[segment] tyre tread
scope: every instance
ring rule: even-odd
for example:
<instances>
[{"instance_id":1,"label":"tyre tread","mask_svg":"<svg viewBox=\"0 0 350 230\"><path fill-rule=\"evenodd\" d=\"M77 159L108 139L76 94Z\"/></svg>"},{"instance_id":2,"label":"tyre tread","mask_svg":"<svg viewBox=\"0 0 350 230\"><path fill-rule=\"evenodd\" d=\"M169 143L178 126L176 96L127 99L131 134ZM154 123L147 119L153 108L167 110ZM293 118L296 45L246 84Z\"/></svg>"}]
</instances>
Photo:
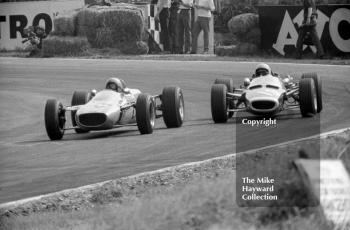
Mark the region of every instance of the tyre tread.
<instances>
[{"instance_id":1,"label":"tyre tread","mask_svg":"<svg viewBox=\"0 0 350 230\"><path fill-rule=\"evenodd\" d=\"M149 115L150 104L153 103L150 95L148 94L140 94L137 99L136 104L136 119L138 128L141 134L149 134L153 133L153 127L150 122L150 113Z\"/></svg>"},{"instance_id":2,"label":"tyre tread","mask_svg":"<svg viewBox=\"0 0 350 230\"><path fill-rule=\"evenodd\" d=\"M223 84L213 84L211 90L211 106L212 118L215 123L223 123L227 122L228 116L227 111L226 94L227 90L227 86Z\"/></svg>"},{"instance_id":3,"label":"tyre tread","mask_svg":"<svg viewBox=\"0 0 350 230\"><path fill-rule=\"evenodd\" d=\"M311 78L304 78L300 80L299 85L299 90L300 110L303 117L307 117L315 115L316 111L314 110L313 99L315 92L312 87L312 84L314 84L314 80Z\"/></svg>"},{"instance_id":4,"label":"tyre tread","mask_svg":"<svg viewBox=\"0 0 350 230\"><path fill-rule=\"evenodd\" d=\"M61 140L64 134L64 129L59 128L59 113L58 115L59 110L62 105L61 103L54 99L50 99L46 101L45 110L45 115L44 113L45 121L45 126L47 134L51 140Z\"/></svg>"},{"instance_id":5,"label":"tyre tread","mask_svg":"<svg viewBox=\"0 0 350 230\"><path fill-rule=\"evenodd\" d=\"M162 111L164 123L166 124L167 128L176 128L182 126L183 122L183 120L181 117L179 110L180 104L180 99L182 102L183 108L184 106L184 101L182 91L179 87L175 86L177 87L169 86L171 87L164 87L161 98L162 104Z\"/></svg>"}]
</instances>

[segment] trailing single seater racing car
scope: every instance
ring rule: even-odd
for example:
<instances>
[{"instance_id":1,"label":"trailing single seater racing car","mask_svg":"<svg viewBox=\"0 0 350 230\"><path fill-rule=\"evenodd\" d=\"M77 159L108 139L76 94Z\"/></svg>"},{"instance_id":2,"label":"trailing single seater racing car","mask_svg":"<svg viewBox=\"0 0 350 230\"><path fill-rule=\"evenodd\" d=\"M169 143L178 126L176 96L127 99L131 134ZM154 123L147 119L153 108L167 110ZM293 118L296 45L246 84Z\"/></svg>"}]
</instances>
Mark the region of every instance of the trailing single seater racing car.
<instances>
[{"instance_id":1,"label":"trailing single seater racing car","mask_svg":"<svg viewBox=\"0 0 350 230\"><path fill-rule=\"evenodd\" d=\"M178 87L165 87L160 95L156 95L152 96L144 93L137 89L126 88L126 84L123 80L116 78L110 78L106 84L106 88L98 92L92 89L91 92L75 91L72 98L71 106L63 106L62 103L54 99L47 100L45 108L45 125L47 134L51 140L61 140L66 130L74 129L76 133L84 133L95 130L106 130L126 126L137 126L141 134L149 134L153 132L156 118L162 117L165 123L168 128L181 127L184 119L184 100L182 90ZM65 127L66 119L66 112L71 112L72 127Z\"/></svg>"},{"instance_id":2,"label":"trailing single seater racing car","mask_svg":"<svg viewBox=\"0 0 350 230\"><path fill-rule=\"evenodd\" d=\"M322 108L322 83L320 77L315 73L304 73L300 81L296 81L288 75L284 78L272 72L268 65L262 63L257 66L255 74L250 78L244 79L244 85L239 88L234 88L232 79L216 79L211 89L211 110L214 123L225 123L228 119L232 117L235 112L245 111L255 115L267 116L271 117L284 110L296 109L299 108L303 117L313 116L317 113L321 112Z\"/></svg>"}]
</instances>

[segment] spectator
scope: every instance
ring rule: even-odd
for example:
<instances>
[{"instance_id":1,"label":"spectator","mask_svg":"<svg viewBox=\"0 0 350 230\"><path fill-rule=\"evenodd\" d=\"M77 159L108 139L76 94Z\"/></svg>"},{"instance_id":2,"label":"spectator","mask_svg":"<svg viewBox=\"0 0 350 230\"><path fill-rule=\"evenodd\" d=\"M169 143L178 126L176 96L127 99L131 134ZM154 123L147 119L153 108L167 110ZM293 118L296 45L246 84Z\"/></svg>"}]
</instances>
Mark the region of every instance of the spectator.
<instances>
[{"instance_id":1,"label":"spectator","mask_svg":"<svg viewBox=\"0 0 350 230\"><path fill-rule=\"evenodd\" d=\"M302 57L303 48L303 44L307 36L310 36L311 38L312 43L316 46L317 50L317 53L318 57L322 59L324 57L324 53L322 45L316 31L317 18L317 14L315 0L303 0L304 16L303 23L300 29L297 42L296 49L296 58L299 59Z\"/></svg>"},{"instance_id":2,"label":"spectator","mask_svg":"<svg viewBox=\"0 0 350 230\"><path fill-rule=\"evenodd\" d=\"M170 51L170 43L169 28L170 12L171 0L158 0L157 5L157 13L155 16L155 20L158 20L160 23L161 30L160 39L164 47L164 51Z\"/></svg>"},{"instance_id":3,"label":"spectator","mask_svg":"<svg viewBox=\"0 0 350 230\"><path fill-rule=\"evenodd\" d=\"M193 0L179 0L179 9L177 17L177 47L178 53L182 54L183 53L189 54L190 53L191 45L191 8L193 5Z\"/></svg>"},{"instance_id":4,"label":"spectator","mask_svg":"<svg viewBox=\"0 0 350 230\"><path fill-rule=\"evenodd\" d=\"M179 2L174 0L171 1L170 13L169 28L168 27L169 37L169 41L170 51L171 53L175 53L176 51L177 45L177 36L176 38L177 32L177 15L179 8Z\"/></svg>"},{"instance_id":5,"label":"spectator","mask_svg":"<svg viewBox=\"0 0 350 230\"><path fill-rule=\"evenodd\" d=\"M197 53L197 45L198 37L199 33L203 30L204 45L204 54L208 54L209 50L209 23L211 19L211 11L215 11L215 6L213 0L195 0L194 6L196 11L197 16L194 23L193 33L192 44L192 52L190 52L194 54Z\"/></svg>"}]
</instances>

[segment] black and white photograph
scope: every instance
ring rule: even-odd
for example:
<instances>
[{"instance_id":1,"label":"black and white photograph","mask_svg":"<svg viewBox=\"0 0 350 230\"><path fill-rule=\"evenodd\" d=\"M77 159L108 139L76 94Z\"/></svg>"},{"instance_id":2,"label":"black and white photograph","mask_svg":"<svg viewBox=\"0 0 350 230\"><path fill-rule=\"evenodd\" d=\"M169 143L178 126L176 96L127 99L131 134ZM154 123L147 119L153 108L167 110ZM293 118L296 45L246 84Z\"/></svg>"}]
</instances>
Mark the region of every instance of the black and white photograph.
<instances>
[{"instance_id":1,"label":"black and white photograph","mask_svg":"<svg viewBox=\"0 0 350 230\"><path fill-rule=\"evenodd\" d=\"M50 229L99 230L112 229L133 230L350 230L350 0L0 0L0 230L46 230Z\"/></svg>"}]
</instances>

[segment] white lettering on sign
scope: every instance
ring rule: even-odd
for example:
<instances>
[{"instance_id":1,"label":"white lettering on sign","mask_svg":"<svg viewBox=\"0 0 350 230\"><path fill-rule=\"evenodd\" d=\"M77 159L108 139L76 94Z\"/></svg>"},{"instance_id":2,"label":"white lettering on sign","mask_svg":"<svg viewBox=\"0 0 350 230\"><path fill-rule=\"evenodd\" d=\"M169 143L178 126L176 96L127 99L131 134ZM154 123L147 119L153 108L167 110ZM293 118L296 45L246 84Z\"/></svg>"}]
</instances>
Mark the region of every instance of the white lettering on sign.
<instances>
[{"instance_id":1,"label":"white lettering on sign","mask_svg":"<svg viewBox=\"0 0 350 230\"><path fill-rule=\"evenodd\" d=\"M350 52L350 37L346 40L340 36L339 32L340 32L338 28L340 23L343 21L345 21L350 24L350 10L345 8L340 8L333 12L333 13L331 17L329 26L330 34L330 35L335 46L340 50L344 52Z\"/></svg>"},{"instance_id":2,"label":"white lettering on sign","mask_svg":"<svg viewBox=\"0 0 350 230\"><path fill-rule=\"evenodd\" d=\"M350 38L343 38L340 33L339 24L343 22L350 23L350 10L345 8L339 8L333 12L330 18L325 15L321 10L317 10L318 16L316 28L316 32L321 40L325 29L328 21L329 21L329 31L331 39L334 44L340 51L345 52L350 52ZM295 27L294 23L301 27L303 19L303 9L297 15L297 16L292 19L289 14L287 10L286 10L282 24L276 41L272 46L277 52L284 56L285 54L284 49L286 45L291 45L295 47L297 42L298 37L298 33ZM310 46L310 48L315 54L316 50L315 46ZM305 45L304 44L303 49L305 49L309 46Z\"/></svg>"},{"instance_id":3,"label":"white lettering on sign","mask_svg":"<svg viewBox=\"0 0 350 230\"><path fill-rule=\"evenodd\" d=\"M295 47L298 38L298 34L296 30L289 14L288 11L286 11L281 27L276 43L275 43L272 45L274 49L284 56L285 55L284 48L287 45L294 45Z\"/></svg>"}]
</instances>

